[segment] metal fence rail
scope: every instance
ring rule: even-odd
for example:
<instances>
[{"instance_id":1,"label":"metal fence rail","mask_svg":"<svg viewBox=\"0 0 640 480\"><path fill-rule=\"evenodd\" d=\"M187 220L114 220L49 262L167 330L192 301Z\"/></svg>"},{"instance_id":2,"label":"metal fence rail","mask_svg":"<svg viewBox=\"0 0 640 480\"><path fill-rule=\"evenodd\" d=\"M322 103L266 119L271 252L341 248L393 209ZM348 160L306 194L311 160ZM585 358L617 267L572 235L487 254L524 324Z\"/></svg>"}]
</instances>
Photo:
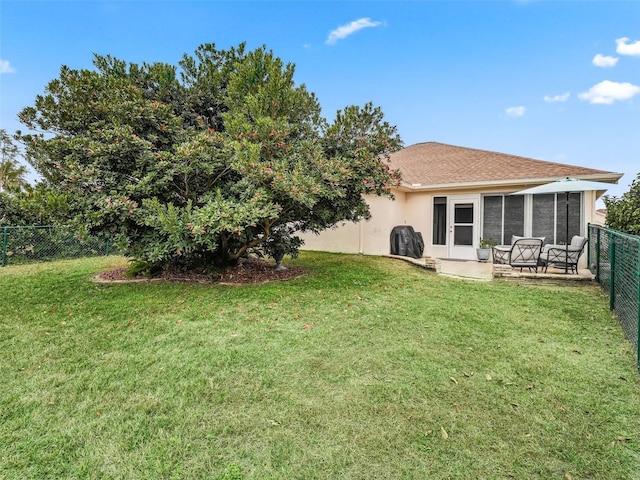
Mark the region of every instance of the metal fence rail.
<instances>
[{"instance_id":1,"label":"metal fence rail","mask_svg":"<svg viewBox=\"0 0 640 480\"><path fill-rule=\"evenodd\" d=\"M50 226L30 226L24 227L6 226L0 228L2 236L1 266L12 265L54 260L92 256L100 256L115 253L109 242L93 238L81 239L67 228Z\"/></svg>"},{"instance_id":2,"label":"metal fence rail","mask_svg":"<svg viewBox=\"0 0 640 480\"><path fill-rule=\"evenodd\" d=\"M640 348L638 340L640 325L640 237L593 225L589 225L589 236L588 264L597 281L609 294L610 308L614 311L627 338L635 346L637 364L640 371Z\"/></svg>"}]
</instances>

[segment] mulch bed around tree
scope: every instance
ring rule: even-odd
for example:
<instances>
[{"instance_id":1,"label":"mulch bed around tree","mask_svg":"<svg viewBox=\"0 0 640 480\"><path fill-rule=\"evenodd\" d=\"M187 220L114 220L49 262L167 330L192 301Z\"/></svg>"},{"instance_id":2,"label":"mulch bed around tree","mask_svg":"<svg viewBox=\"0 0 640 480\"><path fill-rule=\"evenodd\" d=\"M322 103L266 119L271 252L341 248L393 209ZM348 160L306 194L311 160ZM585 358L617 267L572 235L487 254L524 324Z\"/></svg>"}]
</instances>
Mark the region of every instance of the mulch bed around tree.
<instances>
[{"instance_id":1,"label":"mulch bed around tree","mask_svg":"<svg viewBox=\"0 0 640 480\"><path fill-rule=\"evenodd\" d=\"M262 283L272 281L286 280L300 276L305 273L303 268L296 266L289 267L285 270L277 270L272 262L256 258L240 259L237 265L227 268L222 274L215 276L194 272L164 272L156 277L151 278L141 275L134 277L125 276L128 267L102 272L95 276L95 280L102 283L160 281L188 283L241 285Z\"/></svg>"}]
</instances>

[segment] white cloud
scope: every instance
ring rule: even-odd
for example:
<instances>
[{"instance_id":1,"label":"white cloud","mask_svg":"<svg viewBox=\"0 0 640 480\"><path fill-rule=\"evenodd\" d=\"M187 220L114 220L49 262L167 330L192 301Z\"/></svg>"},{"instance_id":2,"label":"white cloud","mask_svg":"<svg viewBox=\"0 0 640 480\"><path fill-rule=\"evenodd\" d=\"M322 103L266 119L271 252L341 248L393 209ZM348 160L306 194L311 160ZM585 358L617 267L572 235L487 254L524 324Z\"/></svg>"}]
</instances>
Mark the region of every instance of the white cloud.
<instances>
[{"instance_id":1,"label":"white cloud","mask_svg":"<svg viewBox=\"0 0 640 480\"><path fill-rule=\"evenodd\" d=\"M345 25L341 26L330 32L325 44L333 45L337 43L337 41L345 38L362 29L370 27L376 27L382 25L382 23L377 21L371 21L370 18L362 18Z\"/></svg>"},{"instance_id":2,"label":"white cloud","mask_svg":"<svg viewBox=\"0 0 640 480\"><path fill-rule=\"evenodd\" d=\"M0 59L0 73L15 73L15 69L11 66L9 61L8 60Z\"/></svg>"},{"instance_id":3,"label":"white cloud","mask_svg":"<svg viewBox=\"0 0 640 480\"><path fill-rule=\"evenodd\" d=\"M633 43L626 43L630 41L630 39L626 37L622 37L624 38L616 39L617 48L616 50L618 54L623 55L640 56L640 40Z\"/></svg>"},{"instance_id":4,"label":"white cloud","mask_svg":"<svg viewBox=\"0 0 640 480\"><path fill-rule=\"evenodd\" d=\"M570 92L565 92L567 93L551 96L544 96L544 101L548 103L564 102L568 100L570 96Z\"/></svg>"},{"instance_id":5,"label":"white cloud","mask_svg":"<svg viewBox=\"0 0 640 480\"><path fill-rule=\"evenodd\" d=\"M600 54L596 54L591 63L596 66L606 68L610 67L614 67L617 63L619 59L616 57L609 56L605 56Z\"/></svg>"},{"instance_id":6,"label":"white cloud","mask_svg":"<svg viewBox=\"0 0 640 480\"><path fill-rule=\"evenodd\" d=\"M590 88L589 91L579 94L579 99L586 100L593 104L611 104L617 101L621 101L630 99L640 93L640 87L627 82L623 83L606 80L599 83Z\"/></svg>"},{"instance_id":7,"label":"white cloud","mask_svg":"<svg viewBox=\"0 0 640 480\"><path fill-rule=\"evenodd\" d=\"M516 106L514 107L510 107L506 109L505 110L505 111L508 116L516 118L524 115L526 111L526 107L522 106Z\"/></svg>"}]
</instances>

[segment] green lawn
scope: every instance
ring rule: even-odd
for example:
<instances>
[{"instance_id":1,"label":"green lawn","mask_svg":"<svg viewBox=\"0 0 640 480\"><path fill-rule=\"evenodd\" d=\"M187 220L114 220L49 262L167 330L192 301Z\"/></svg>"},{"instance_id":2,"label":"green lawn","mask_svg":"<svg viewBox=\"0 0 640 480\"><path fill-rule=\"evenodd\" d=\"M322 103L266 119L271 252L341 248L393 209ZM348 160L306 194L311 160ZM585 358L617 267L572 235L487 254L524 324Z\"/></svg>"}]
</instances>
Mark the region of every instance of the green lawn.
<instances>
[{"instance_id":1,"label":"green lawn","mask_svg":"<svg viewBox=\"0 0 640 480\"><path fill-rule=\"evenodd\" d=\"M640 479L640 381L632 350L608 309L608 300L596 286L517 285L504 282L468 282L444 278L397 260L304 252L296 263L305 267L309 274L291 281L242 287L147 283L101 285L90 281L94 273L124 264L120 258L87 259L0 269L0 479L79 478L112 479L449 479Z\"/></svg>"}]
</instances>

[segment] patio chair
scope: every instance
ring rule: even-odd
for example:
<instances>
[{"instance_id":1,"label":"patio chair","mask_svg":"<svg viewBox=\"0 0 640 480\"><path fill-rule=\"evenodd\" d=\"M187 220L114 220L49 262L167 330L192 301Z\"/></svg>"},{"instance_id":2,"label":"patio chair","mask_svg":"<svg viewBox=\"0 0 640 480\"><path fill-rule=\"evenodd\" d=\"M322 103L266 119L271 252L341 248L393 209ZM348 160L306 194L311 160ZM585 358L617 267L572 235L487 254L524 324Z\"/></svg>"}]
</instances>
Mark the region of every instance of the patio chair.
<instances>
[{"instance_id":1,"label":"patio chair","mask_svg":"<svg viewBox=\"0 0 640 480\"><path fill-rule=\"evenodd\" d=\"M536 273L539 265L539 260L544 242L544 238L537 237L533 238L523 237L514 237L513 241L511 245L503 245L494 247L494 263L499 264L508 264L515 268L520 268L520 272L525 267L531 271L533 269Z\"/></svg>"},{"instance_id":2,"label":"patio chair","mask_svg":"<svg viewBox=\"0 0 640 480\"><path fill-rule=\"evenodd\" d=\"M544 271L546 274L549 264L559 268L566 268L572 272L578 274L578 262L588 241L588 237L576 236L572 237L571 243L568 246L564 245L546 245L540 256L541 265L544 266Z\"/></svg>"}]
</instances>

